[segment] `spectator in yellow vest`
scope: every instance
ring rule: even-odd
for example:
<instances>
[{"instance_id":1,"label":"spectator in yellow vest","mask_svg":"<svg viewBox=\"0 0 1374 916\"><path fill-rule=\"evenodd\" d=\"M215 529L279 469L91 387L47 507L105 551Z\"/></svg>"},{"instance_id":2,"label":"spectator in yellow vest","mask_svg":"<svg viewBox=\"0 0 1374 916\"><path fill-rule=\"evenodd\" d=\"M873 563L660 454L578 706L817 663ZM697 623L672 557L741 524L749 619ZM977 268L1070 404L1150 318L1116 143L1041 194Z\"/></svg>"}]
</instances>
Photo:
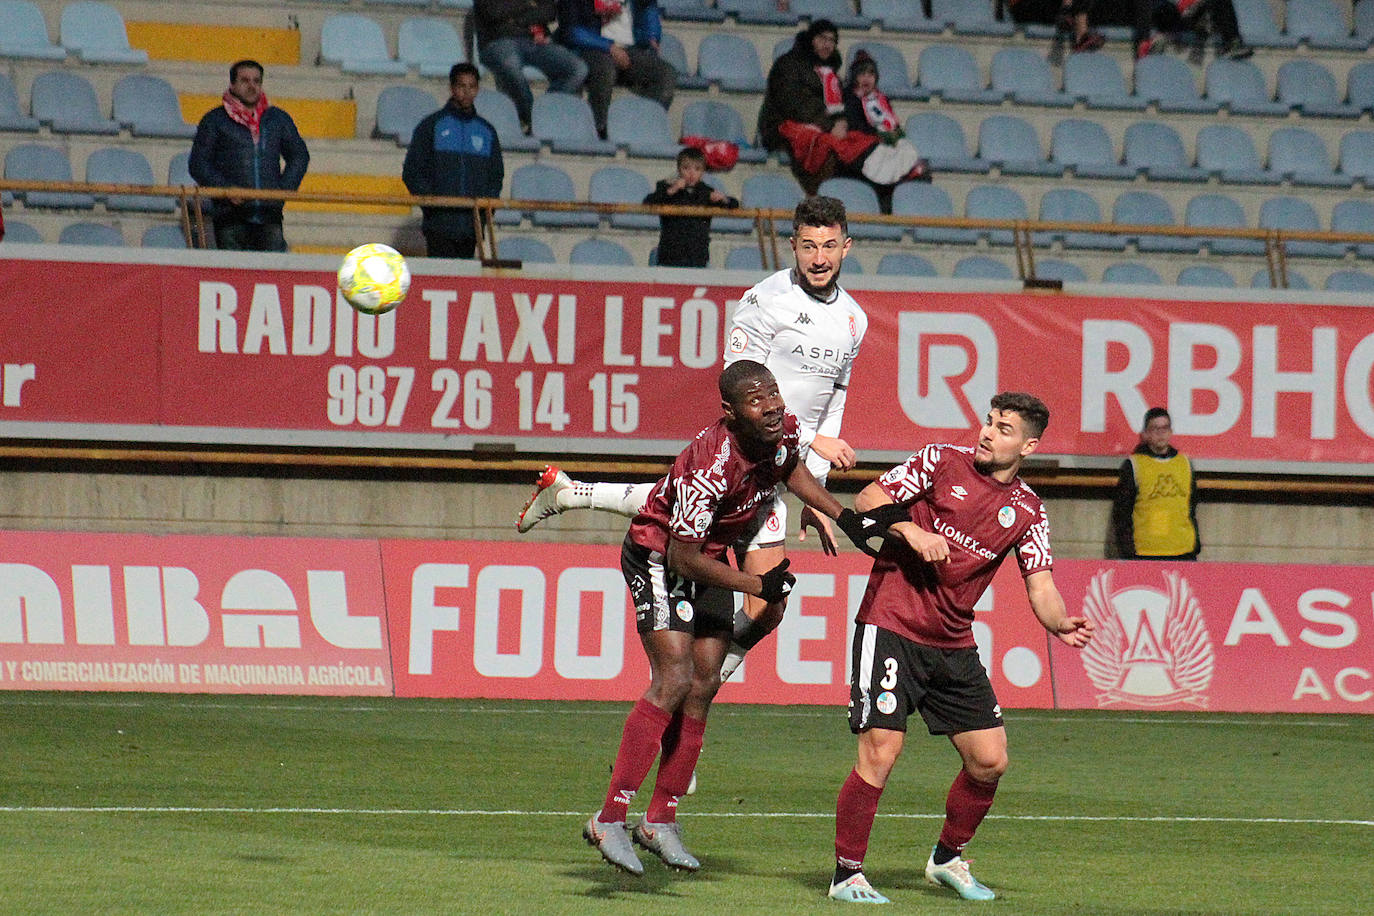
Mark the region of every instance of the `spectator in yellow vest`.
<instances>
[{"instance_id":1,"label":"spectator in yellow vest","mask_svg":"<svg viewBox=\"0 0 1374 916\"><path fill-rule=\"evenodd\" d=\"M1145 414L1140 444L1122 464L1113 502L1112 525L1119 556L1128 559L1173 560L1196 560L1201 547L1196 517L1197 494L1196 479L1189 459L1170 445L1172 427L1169 412L1161 407L1152 407Z\"/></svg>"}]
</instances>

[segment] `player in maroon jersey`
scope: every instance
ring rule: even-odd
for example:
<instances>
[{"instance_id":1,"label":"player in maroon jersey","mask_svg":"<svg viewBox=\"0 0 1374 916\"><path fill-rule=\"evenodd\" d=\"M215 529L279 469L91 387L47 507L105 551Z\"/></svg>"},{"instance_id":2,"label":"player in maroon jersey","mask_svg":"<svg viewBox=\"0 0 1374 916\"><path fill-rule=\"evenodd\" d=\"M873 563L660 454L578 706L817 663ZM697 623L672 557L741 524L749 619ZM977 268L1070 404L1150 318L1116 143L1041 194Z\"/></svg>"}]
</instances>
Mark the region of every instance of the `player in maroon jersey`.
<instances>
[{"instance_id":1,"label":"player in maroon jersey","mask_svg":"<svg viewBox=\"0 0 1374 916\"><path fill-rule=\"evenodd\" d=\"M992 804L998 781L1008 765L1007 742L999 705L977 652L972 631L973 607L1008 554L1016 555L1033 612L1043 626L1066 644L1079 649L1093 637L1093 624L1084 617L1070 617L1053 581L1047 517L1038 496L1017 476L1022 461L1035 450L1050 416L1041 400L1021 392L995 395L975 448L929 444L860 492L855 506L864 511L895 503L907 507L908 520L896 524L874 564L856 619L849 714L851 730L858 735L858 761L839 792L836 823L836 870L828 896L848 902L886 903L863 876L862 865L880 796L903 746L908 715L919 712L931 734L948 735L963 763L947 797L945 822L925 870L927 880L950 887L966 899L988 900L996 895L973 877L960 854Z\"/></svg>"},{"instance_id":2,"label":"player in maroon jersey","mask_svg":"<svg viewBox=\"0 0 1374 916\"><path fill-rule=\"evenodd\" d=\"M760 363L742 359L727 366L718 378L724 417L701 433L676 459L669 474L655 485L643 510L633 521L622 548L622 569L635 606L637 629L650 664L652 681L627 718L603 808L586 823L582 834L608 862L635 875L644 871L625 826L627 807L662 750L654 791L645 816L634 828L633 839L673 867L695 871L701 863L683 847L675 817L679 798L686 792L701 749L708 708L720 685L720 669L733 631L734 591L757 596L772 606L784 603L794 581L786 558L760 576L731 567L725 559L731 546L746 542L771 508L780 483L807 505L831 519L867 552L866 536L896 517L890 510L864 517L840 506L799 460L798 418L785 408L774 375Z\"/></svg>"}]
</instances>

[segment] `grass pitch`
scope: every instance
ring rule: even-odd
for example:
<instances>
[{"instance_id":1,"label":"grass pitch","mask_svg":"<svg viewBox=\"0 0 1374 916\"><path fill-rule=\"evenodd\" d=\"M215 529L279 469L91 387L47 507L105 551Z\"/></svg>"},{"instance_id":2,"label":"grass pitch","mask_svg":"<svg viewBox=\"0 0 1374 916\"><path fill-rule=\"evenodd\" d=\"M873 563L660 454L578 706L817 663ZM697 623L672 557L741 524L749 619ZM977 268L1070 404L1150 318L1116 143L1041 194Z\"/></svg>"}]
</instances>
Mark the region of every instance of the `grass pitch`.
<instances>
[{"instance_id":1,"label":"grass pitch","mask_svg":"<svg viewBox=\"0 0 1374 916\"><path fill-rule=\"evenodd\" d=\"M683 803L684 837L704 864L696 876L670 872L645 853L646 874L638 880L615 872L580 837L580 825L600 803L627 704L8 693L0 696L0 898L7 913L423 913L596 914L835 913L844 907L823 898L833 863L834 794L852 765L855 746L840 709L722 706L714 711L699 772L701 790ZM1008 714L1012 766L970 851L977 875L1000 895L990 904L967 903L925 883L922 870L958 759L946 741L914 730L880 806L865 871L900 911L1022 914L1369 914L1374 907L1374 721L1357 717L1015 712Z\"/></svg>"}]
</instances>

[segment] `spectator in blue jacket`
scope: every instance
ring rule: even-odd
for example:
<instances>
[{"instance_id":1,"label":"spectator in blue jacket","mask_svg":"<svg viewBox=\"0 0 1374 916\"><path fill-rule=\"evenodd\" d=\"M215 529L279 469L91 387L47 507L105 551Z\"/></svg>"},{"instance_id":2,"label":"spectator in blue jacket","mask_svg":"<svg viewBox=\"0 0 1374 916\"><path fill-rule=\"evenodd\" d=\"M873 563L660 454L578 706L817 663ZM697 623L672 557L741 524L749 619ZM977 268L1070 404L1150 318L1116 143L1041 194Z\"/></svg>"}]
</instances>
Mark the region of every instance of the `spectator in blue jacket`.
<instances>
[{"instance_id":1,"label":"spectator in blue jacket","mask_svg":"<svg viewBox=\"0 0 1374 916\"><path fill-rule=\"evenodd\" d=\"M658 54L662 30L657 0L558 0L558 40L578 52L589 67L585 85L597 132L603 140L607 134L607 117L613 86L620 85L667 108L672 104L677 77L676 70Z\"/></svg>"},{"instance_id":2,"label":"spectator in blue jacket","mask_svg":"<svg viewBox=\"0 0 1374 916\"><path fill-rule=\"evenodd\" d=\"M504 178L504 168L499 139L493 125L476 113L475 102L479 89L478 69L470 63L458 63L450 69L450 99L444 107L428 116L417 125L404 161L402 178L411 194L465 197L500 197ZM473 258L477 230L473 208L423 206L422 230L430 257Z\"/></svg>"},{"instance_id":3,"label":"spectator in blue jacket","mask_svg":"<svg viewBox=\"0 0 1374 916\"><path fill-rule=\"evenodd\" d=\"M230 67L230 86L224 93L222 106L211 110L201 119L191 149L188 165L192 177L203 187L298 190L309 163L309 151L290 115L271 104L262 88L264 69L254 60L240 60ZM213 217L216 245L222 250L287 251L282 229L283 201L232 198L214 200Z\"/></svg>"}]
</instances>

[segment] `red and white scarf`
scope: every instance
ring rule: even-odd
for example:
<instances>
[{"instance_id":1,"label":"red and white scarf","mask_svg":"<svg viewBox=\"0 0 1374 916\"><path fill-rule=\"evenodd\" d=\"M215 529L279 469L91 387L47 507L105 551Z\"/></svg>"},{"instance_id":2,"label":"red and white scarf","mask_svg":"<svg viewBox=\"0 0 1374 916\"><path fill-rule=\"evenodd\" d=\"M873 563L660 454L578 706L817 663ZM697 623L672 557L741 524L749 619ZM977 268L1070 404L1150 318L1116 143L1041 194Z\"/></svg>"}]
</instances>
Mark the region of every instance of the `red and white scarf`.
<instances>
[{"instance_id":1,"label":"red and white scarf","mask_svg":"<svg viewBox=\"0 0 1374 916\"><path fill-rule=\"evenodd\" d=\"M825 107L828 114L840 114L844 109L841 81L832 67L821 65L815 68L822 84Z\"/></svg>"},{"instance_id":2,"label":"red and white scarf","mask_svg":"<svg viewBox=\"0 0 1374 916\"><path fill-rule=\"evenodd\" d=\"M249 129L253 142L257 144L259 137L261 116L270 104L265 93L261 93L255 106L250 108L230 91L226 90L223 96L225 110L231 119Z\"/></svg>"},{"instance_id":3,"label":"red and white scarf","mask_svg":"<svg viewBox=\"0 0 1374 916\"><path fill-rule=\"evenodd\" d=\"M885 133L891 133L898 129L900 123L886 96L876 89L861 99L863 106L864 113L870 125L880 132Z\"/></svg>"}]
</instances>

